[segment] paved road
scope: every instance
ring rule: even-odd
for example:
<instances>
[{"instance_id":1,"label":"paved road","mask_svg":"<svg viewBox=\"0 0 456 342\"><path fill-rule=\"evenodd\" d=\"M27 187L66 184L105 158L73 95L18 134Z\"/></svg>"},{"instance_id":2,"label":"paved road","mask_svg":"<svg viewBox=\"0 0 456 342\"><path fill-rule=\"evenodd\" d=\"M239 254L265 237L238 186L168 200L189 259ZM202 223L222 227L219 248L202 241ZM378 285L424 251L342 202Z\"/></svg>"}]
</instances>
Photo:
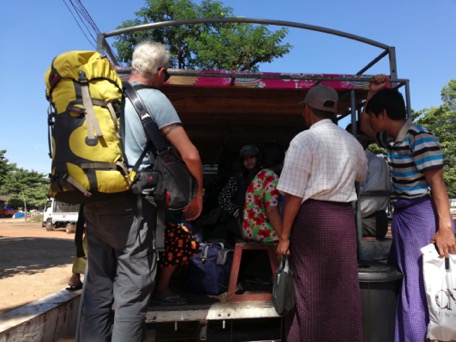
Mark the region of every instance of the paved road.
<instances>
[{"instance_id":1,"label":"paved road","mask_svg":"<svg viewBox=\"0 0 456 342\"><path fill-rule=\"evenodd\" d=\"M7 219L0 219L0 314L20 306L42 298L61 290L66 287L71 271L72 261L75 254L74 240L74 234L66 234L64 230L48 231L41 227L41 223L28 223Z\"/></svg>"}]
</instances>

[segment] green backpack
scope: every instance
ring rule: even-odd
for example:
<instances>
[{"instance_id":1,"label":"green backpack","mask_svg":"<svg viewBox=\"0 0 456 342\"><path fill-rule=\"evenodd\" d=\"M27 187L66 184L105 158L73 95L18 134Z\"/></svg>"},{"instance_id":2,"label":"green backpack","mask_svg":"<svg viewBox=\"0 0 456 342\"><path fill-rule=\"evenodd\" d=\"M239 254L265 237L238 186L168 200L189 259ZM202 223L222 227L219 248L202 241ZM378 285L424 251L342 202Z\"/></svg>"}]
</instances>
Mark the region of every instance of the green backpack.
<instances>
[{"instance_id":1,"label":"green backpack","mask_svg":"<svg viewBox=\"0 0 456 342\"><path fill-rule=\"evenodd\" d=\"M46 96L50 104L48 114L50 156L52 160L49 195L61 201L69 203L84 203L92 199L98 199L111 194L130 190L131 182L134 177L134 172L129 173L125 165L120 139L119 122L122 99L122 83L117 73L107 58L94 51L70 51L56 57L45 74Z\"/></svg>"}]
</instances>

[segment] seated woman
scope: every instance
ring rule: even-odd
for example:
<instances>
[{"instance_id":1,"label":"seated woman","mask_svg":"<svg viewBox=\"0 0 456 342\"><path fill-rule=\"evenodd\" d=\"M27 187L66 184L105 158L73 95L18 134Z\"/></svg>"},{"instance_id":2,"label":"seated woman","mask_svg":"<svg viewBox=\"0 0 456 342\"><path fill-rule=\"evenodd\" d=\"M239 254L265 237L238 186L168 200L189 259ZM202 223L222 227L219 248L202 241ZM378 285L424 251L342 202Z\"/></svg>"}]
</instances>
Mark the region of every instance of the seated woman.
<instances>
[{"instance_id":1,"label":"seated woman","mask_svg":"<svg viewBox=\"0 0 456 342\"><path fill-rule=\"evenodd\" d=\"M244 203L242 231L243 240L267 243L278 242L278 236L282 229L282 223L280 211L280 195L277 189L278 180L282 168L285 155L284 149L278 144L273 143L265 146L263 153L262 168L253 179L247 188Z\"/></svg>"},{"instance_id":2,"label":"seated woman","mask_svg":"<svg viewBox=\"0 0 456 342\"><path fill-rule=\"evenodd\" d=\"M183 222L171 214L168 214L166 219L165 236L165 251L159 254L157 278L152 300L155 304L168 305L179 305L186 304L186 299L180 296L172 290L170 286L173 274L179 266L183 266L189 263L191 257L192 257L200 251L199 245L192 233L188 223Z\"/></svg>"},{"instance_id":3,"label":"seated woman","mask_svg":"<svg viewBox=\"0 0 456 342\"><path fill-rule=\"evenodd\" d=\"M256 174L260 169L260 150L254 145L246 145L241 148L239 155L240 167L240 171L235 173L229 180L220 193L218 200L220 206L227 216L227 221L226 226L234 239L241 238L239 223L239 213L242 217L242 206L246 188Z\"/></svg>"}]
</instances>

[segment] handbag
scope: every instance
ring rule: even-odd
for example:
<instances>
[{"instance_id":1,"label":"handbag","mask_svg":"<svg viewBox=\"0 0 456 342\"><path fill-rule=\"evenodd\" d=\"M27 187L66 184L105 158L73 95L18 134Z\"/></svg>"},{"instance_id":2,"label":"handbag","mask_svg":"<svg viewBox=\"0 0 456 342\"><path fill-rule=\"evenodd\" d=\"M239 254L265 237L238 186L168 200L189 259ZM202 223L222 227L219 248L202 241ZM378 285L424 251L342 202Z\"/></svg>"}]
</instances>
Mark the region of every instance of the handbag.
<instances>
[{"instance_id":1,"label":"handbag","mask_svg":"<svg viewBox=\"0 0 456 342\"><path fill-rule=\"evenodd\" d=\"M163 175L164 189L166 192L166 202L169 210L180 210L186 207L196 195L197 191L197 184L196 180L190 172L178 153L174 148L169 147L168 149L157 153L153 169Z\"/></svg>"},{"instance_id":2,"label":"handbag","mask_svg":"<svg viewBox=\"0 0 456 342\"><path fill-rule=\"evenodd\" d=\"M423 266L424 284L430 321L427 328L427 338L433 341L437 340L443 342L452 341L456 341L456 255L449 255L448 259L439 256L434 245L431 244L422 248L423 258Z\"/></svg>"},{"instance_id":3,"label":"handbag","mask_svg":"<svg viewBox=\"0 0 456 342\"><path fill-rule=\"evenodd\" d=\"M197 191L197 184L196 180L190 172L179 154L175 149L168 145L158 127L146 109L141 99L131 84L125 81L123 84L125 94L130 100L132 104L139 116L149 141L155 147L155 161L153 167L153 171L157 172L162 176L158 178L163 181L164 186L158 185L154 194L157 197L161 197L166 203L168 210L180 210L186 207L196 195ZM156 191L161 188L163 191Z\"/></svg>"},{"instance_id":4,"label":"handbag","mask_svg":"<svg viewBox=\"0 0 456 342\"><path fill-rule=\"evenodd\" d=\"M231 268L234 250L226 247L223 242L208 242L200 244L201 250L199 253L192 257L187 275L187 290L194 293L213 295L217 295L227 291Z\"/></svg>"},{"instance_id":5,"label":"handbag","mask_svg":"<svg viewBox=\"0 0 456 342\"><path fill-rule=\"evenodd\" d=\"M295 296L293 282L293 273L289 265L288 255L284 255L275 275L273 280L272 297L273 304L276 311L279 315L283 316L287 314L294 309L295 305Z\"/></svg>"}]
</instances>

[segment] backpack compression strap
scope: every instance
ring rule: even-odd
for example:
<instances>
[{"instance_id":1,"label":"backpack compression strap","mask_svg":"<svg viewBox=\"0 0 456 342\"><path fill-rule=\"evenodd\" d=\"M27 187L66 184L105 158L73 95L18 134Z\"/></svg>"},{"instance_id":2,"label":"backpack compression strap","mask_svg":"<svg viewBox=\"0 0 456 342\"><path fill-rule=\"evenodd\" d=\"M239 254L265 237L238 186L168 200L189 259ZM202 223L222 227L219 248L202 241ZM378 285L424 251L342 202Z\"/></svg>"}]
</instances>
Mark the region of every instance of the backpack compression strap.
<instances>
[{"instance_id":1,"label":"backpack compression strap","mask_svg":"<svg viewBox=\"0 0 456 342\"><path fill-rule=\"evenodd\" d=\"M99 125L92 102L92 100L90 96L88 79L86 75L83 71L79 71L79 80L83 105L85 109L86 115L88 135L88 139L91 140L95 139L94 130L98 138L103 136L102 130Z\"/></svg>"}]
</instances>

